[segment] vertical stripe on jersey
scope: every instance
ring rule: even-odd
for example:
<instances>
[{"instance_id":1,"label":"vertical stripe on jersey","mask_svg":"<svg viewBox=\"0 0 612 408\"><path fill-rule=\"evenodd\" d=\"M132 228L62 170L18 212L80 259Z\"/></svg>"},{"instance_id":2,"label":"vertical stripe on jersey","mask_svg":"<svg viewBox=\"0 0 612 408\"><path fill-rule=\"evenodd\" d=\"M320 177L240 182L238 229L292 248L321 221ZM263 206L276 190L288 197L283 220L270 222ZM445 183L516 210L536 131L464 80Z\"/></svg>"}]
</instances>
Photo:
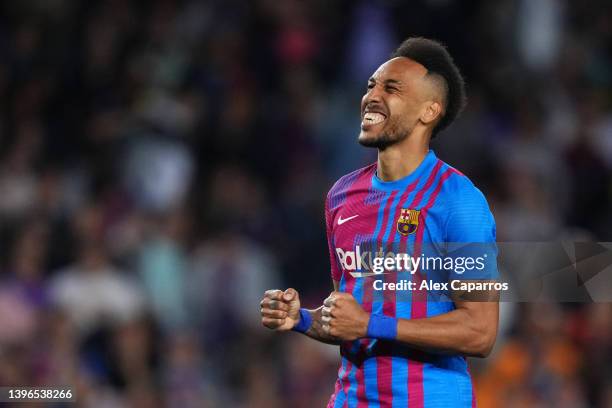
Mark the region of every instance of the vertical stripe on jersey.
<instances>
[{"instance_id":1,"label":"vertical stripe on jersey","mask_svg":"<svg viewBox=\"0 0 612 408\"><path fill-rule=\"evenodd\" d=\"M359 402L357 408L379 408L379 395L378 390L379 382L377 362L375 358L366 358L364 361L357 378L358 388L357 396ZM377 223L372 235L367 237L367 241L374 244L374 248L368 247L367 249L371 252L376 249L376 245L384 228L383 227L388 217L388 207L392 203L396 193L386 193L380 202L377 217ZM359 284L360 290L354 292L354 297L362 306L366 312L371 313L372 311L374 299L373 292L371 285L365 285L366 278L359 278ZM359 341L361 352L366 352L370 346L371 339L363 339Z\"/></svg>"},{"instance_id":2,"label":"vertical stripe on jersey","mask_svg":"<svg viewBox=\"0 0 612 408\"><path fill-rule=\"evenodd\" d=\"M348 408L352 408L356 407L357 401L357 387L356 380L357 368L355 364L352 364L352 366L348 376L350 384L347 395L347 400L346 405Z\"/></svg>"},{"instance_id":3,"label":"vertical stripe on jersey","mask_svg":"<svg viewBox=\"0 0 612 408\"><path fill-rule=\"evenodd\" d=\"M378 360L387 365L392 373L392 381L389 401L387 401L388 406L407 406L407 399L400 396L407 394L406 383L407 385L407 364L405 358L399 357L386 357L378 357ZM400 235L397 231L397 220L400 215L401 209L406 207L406 202L414 196L423 186L426 178L418 178L406 188L396 202L393 215L387 228L385 239L388 243L389 234L393 237L391 250L395 253L399 253L399 239ZM409 294L404 291L393 291L392 295L388 295L383 306L383 311L385 315L400 318L410 319L410 310L407 306L409 301ZM410 278L409 272L396 272L396 282Z\"/></svg>"},{"instance_id":4,"label":"vertical stripe on jersey","mask_svg":"<svg viewBox=\"0 0 612 408\"><path fill-rule=\"evenodd\" d=\"M393 357L389 356L379 356L374 359L378 368L377 372L379 396L380 402L383 406L391 406L393 402L394 388L394 381L397 374L393 368ZM397 205L405 200L406 196L415 189L419 182L418 178L403 190L401 193L398 191L389 209L386 225L384 229L382 238L376 240L382 244L389 242L389 237L399 215L400 209ZM374 311L391 317L396 317L396 313L395 290L388 293L382 291L377 297ZM377 343L376 339L372 347L384 347L389 348L393 346L389 342ZM398 273L393 273L388 275L384 275L385 280L392 279L397 282ZM382 247L385 253L392 249L395 253L393 246ZM391 350L385 350L390 354Z\"/></svg>"},{"instance_id":5,"label":"vertical stripe on jersey","mask_svg":"<svg viewBox=\"0 0 612 408\"><path fill-rule=\"evenodd\" d=\"M419 224L424 226L418 229L416 235L413 253L413 257L417 258L421 255L426 218L428 209L434 204L444 182L452 173L445 168L435 184L433 191L427 191L427 194L417 195L412 206L415 207L419 206L421 200L426 202L421 208ZM409 361L408 378L408 386L409 406L419 408L425 406L424 393L424 366L423 362L413 360ZM427 317L427 292L418 289L412 292L411 315L411 319L418 319ZM413 276L416 287L418 288L423 278L421 272L418 268Z\"/></svg>"},{"instance_id":6,"label":"vertical stripe on jersey","mask_svg":"<svg viewBox=\"0 0 612 408\"><path fill-rule=\"evenodd\" d=\"M408 381L409 406L417 408L424 407L423 361L409 360ZM427 209L427 204L431 204L443 182L442 176L438 178L437 186L432 194L429 190L427 195L416 196L414 206L419 206L421 200L427 200L425 205L421 208L420 218L419 223L424 227L417 229L413 251L413 257L417 258L421 255ZM418 289L423 278L421 272L418 268L413 275L414 282L417 289L412 292L411 311L411 319L418 319L426 317L427 309L427 293Z\"/></svg>"},{"instance_id":7,"label":"vertical stripe on jersey","mask_svg":"<svg viewBox=\"0 0 612 408\"><path fill-rule=\"evenodd\" d=\"M440 397L445 393L440 392L443 386L443 380L439 378L434 372L430 372L425 368L430 364L420 364L420 373L416 375L420 377L421 388L419 388L416 380L414 384L417 393L416 397L420 397L419 404L424 407L431 405L435 406L441 404ZM424 223L427 218L428 211L435 203L435 201L444 183L454 172L452 168L446 167L442 173L435 189L431 194L425 205L421 208L421 215ZM427 297L428 295L426 291L417 291L416 296L412 304L412 311L415 318L423 318L427 317ZM422 237L423 233L421 232L421 239L416 238L418 243L415 248L415 255L420 255L422 246ZM419 282L423 277L419 270L416 275ZM465 401L456 401L457 405L463 405ZM430 395L430 400L425 400L426 395ZM455 385L459 388L459 383ZM418 392L422 393L419 396Z\"/></svg>"},{"instance_id":8,"label":"vertical stripe on jersey","mask_svg":"<svg viewBox=\"0 0 612 408\"><path fill-rule=\"evenodd\" d=\"M380 380L377 375L371 376L364 375L364 371L377 373L378 369L375 359L370 358L365 360L359 372L357 380L358 396L357 408L367 408L367 401L378 401L378 381ZM385 221L388 217L388 206L392 201L395 193L390 194L388 193L383 196L378 209L376 226L372 234L367 241L372 242L373 238L376 245ZM364 303L364 285L366 278L362 278L356 279L355 289L353 295L358 302L363 305L364 309L369 312L372 310L372 294L371 288L365 287L368 292ZM356 343L360 349L365 350L368 346L369 339L365 339L361 341L357 339ZM372 248L367 249L372 250Z\"/></svg>"},{"instance_id":9,"label":"vertical stripe on jersey","mask_svg":"<svg viewBox=\"0 0 612 408\"><path fill-rule=\"evenodd\" d=\"M357 386L355 377L356 369L353 363L347 359L345 359L347 364L347 371L345 371L345 378L346 378L344 390L346 395L346 405L350 408L355 407L356 397L356 390ZM344 289L342 292L350 293L354 295L355 287L357 283L357 278L351 277L346 284ZM344 347L352 354L354 351L356 342L345 342ZM355 240L353 244L354 247Z\"/></svg>"},{"instance_id":10,"label":"vertical stripe on jersey","mask_svg":"<svg viewBox=\"0 0 612 408\"><path fill-rule=\"evenodd\" d=\"M341 383L339 379L337 379L335 383L334 390L334 391L327 404L326 408L334 408L335 406L336 400L338 396L342 391L342 387ZM340 372L344 367L343 359L341 357L341 365L339 369L338 378L340 377Z\"/></svg>"},{"instance_id":11,"label":"vertical stripe on jersey","mask_svg":"<svg viewBox=\"0 0 612 408\"><path fill-rule=\"evenodd\" d=\"M394 375L391 362L391 358L386 356L377 357L370 359L376 362L377 368L376 376L378 380L378 391L380 404L384 407L389 406L392 402L392 381ZM389 227L394 221L393 215L401 195L394 191L394 197L388 210L385 226L380 232L376 240L377 248L375 248L375 253L378 249L378 243L383 249L383 258L390 248L385 245L387 241L389 233ZM395 314L394 307L390 308L386 297L385 290L378 292L377 290L374 312L378 314L382 313L383 315L394 317ZM374 340L373 347L385 347L388 343L384 341L381 345L378 340ZM381 275L382 281L388 281L394 274Z\"/></svg>"},{"instance_id":12,"label":"vertical stripe on jersey","mask_svg":"<svg viewBox=\"0 0 612 408\"><path fill-rule=\"evenodd\" d=\"M342 356L341 359L341 367L338 374L338 381L340 385L339 390L336 391L335 401L334 408L342 408L347 400L348 390L349 385L346 376L347 376L347 372L351 370L351 362ZM342 273L338 288L340 292L344 292L346 289L346 279L344 273ZM341 348L345 346L342 344Z\"/></svg>"},{"instance_id":13,"label":"vertical stripe on jersey","mask_svg":"<svg viewBox=\"0 0 612 408\"><path fill-rule=\"evenodd\" d=\"M408 386L408 363L404 357L391 357L391 367L393 371L392 398L390 406L397 407L406 407L408 404ZM396 223L402 208L409 208L408 203L412 202L420 190L424 188L428 178L421 177L412 184L403 195L394 217ZM395 293L395 316L399 319L410 319L410 291L400 291ZM407 250L401 249L400 242L402 236L397 230L397 224L393 234L393 253L403 253ZM408 280L412 278L409 271L397 272L397 281Z\"/></svg>"}]
</instances>

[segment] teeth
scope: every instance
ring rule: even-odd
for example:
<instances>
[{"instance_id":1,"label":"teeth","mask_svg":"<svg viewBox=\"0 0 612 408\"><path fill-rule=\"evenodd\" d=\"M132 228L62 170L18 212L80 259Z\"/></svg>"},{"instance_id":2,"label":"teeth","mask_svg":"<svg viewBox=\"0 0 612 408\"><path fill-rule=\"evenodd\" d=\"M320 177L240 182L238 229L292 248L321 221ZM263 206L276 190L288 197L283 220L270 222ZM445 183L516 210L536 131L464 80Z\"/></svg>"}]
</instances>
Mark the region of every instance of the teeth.
<instances>
[{"instance_id":1,"label":"teeth","mask_svg":"<svg viewBox=\"0 0 612 408\"><path fill-rule=\"evenodd\" d=\"M376 124L380 123L385 120L385 116L379 113L371 112L369 112L364 114L364 122L368 124Z\"/></svg>"}]
</instances>

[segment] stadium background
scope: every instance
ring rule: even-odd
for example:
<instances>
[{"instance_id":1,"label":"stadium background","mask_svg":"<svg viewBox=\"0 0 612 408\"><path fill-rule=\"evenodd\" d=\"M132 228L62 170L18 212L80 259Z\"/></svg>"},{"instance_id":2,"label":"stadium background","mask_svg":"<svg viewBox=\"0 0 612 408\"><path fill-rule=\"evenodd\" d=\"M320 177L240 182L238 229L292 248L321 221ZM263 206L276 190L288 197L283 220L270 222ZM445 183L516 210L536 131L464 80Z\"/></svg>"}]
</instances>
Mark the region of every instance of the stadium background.
<instances>
[{"instance_id":1,"label":"stadium background","mask_svg":"<svg viewBox=\"0 0 612 408\"><path fill-rule=\"evenodd\" d=\"M357 145L359 101L370 73L409 35L431 36L446 43L467 78L470 104L460 119L433 144L438 155L468 175L486 194L497 220L499 241L587 238L612 241L612 7L605 1L515 0L461 2L457 0L385 1L130 1L22 0L1 2L0 19L0 385L74 384L80 400L96 407L155 407L163 404L186 407L322 407L332 391L338 362L337 350L296 334L276 335L260 327L258 302L265 288L298 287L305 306L316 307L331 289L323 216L324 196L336 177L373 160L376 154ZM555 406L562 407L612 406L612 313L611 304L524 304L503 304L499 339L491 357L471 362L481 407Z\"/></svg>"}]
</instances>

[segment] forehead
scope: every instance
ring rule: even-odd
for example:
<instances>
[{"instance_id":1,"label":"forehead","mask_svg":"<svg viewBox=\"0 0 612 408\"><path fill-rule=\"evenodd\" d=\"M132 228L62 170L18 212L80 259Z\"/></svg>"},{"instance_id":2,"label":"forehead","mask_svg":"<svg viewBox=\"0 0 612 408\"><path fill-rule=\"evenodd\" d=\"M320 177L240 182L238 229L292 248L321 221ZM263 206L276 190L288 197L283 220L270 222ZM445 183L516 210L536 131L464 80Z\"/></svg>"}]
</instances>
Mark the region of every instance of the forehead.
<instances>
[{"instance_id":1,"label":"forehead","mask_svg":"<svg viewBox=\"0 0 612 408\"><path fill-rule=\"evenodd\" d=\"M378 81L394 80L398 81L407 82L417 79L423 78L427 73L427 69L422 65L415 61L405 57L396 57L385 62L375 71L372 77Z\"/></svg>"}]
</instances>

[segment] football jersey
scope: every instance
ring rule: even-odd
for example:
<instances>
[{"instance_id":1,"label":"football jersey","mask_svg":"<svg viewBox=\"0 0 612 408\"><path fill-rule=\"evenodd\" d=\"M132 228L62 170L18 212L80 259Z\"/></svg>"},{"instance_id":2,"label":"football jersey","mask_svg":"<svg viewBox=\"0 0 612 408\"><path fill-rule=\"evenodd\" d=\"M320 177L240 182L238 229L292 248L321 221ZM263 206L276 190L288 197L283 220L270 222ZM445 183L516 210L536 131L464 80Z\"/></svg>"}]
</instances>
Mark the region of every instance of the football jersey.
<instances>
[{"instance_id":1,"label":"football jersey","mask_svg":"<svg viewBox=\"0 0 612 408\"><path fill-rule=\"evenodd\" d=\"M448 290L422 287L424 281L448 282L450 274L456 273L458 262L451 266L454 270L450 271L441 262L451 260L449 245L463 245L467 243L483 243L488 246L479 258L485 267L478 270L477 261L469 262L470 269L462 276L466 279L493 279L496 273L495 223L485 198L466 176L442 161L430 150L420 165L409 176L388 183L378 178L376 163L348 174L339 179L329 191L325 205L326 224L331 263L332 278L339 283L339 291L351 293L366 311L403 319L429 318L455 309ZM341 362L334 392L327 407L469 407L474 405L472 383L465 356L420 351L400 342L366 338L340 344ZM430 265L413 263L416 258L439 259ZM395 284L394 289L383 288L383 284ZM412 263L407 262L407 255L412 257ZM412 288L401 288L410 283Z\"/></svg>"}]
</instances>

